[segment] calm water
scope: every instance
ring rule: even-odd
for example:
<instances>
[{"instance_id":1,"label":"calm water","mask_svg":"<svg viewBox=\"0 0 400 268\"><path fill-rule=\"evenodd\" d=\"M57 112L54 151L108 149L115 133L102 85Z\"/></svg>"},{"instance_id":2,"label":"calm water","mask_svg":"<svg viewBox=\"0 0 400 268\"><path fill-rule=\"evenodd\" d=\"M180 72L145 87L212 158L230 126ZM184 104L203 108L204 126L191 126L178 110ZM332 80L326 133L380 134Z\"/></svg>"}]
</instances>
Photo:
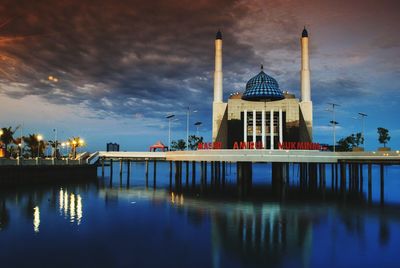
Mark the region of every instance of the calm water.
<instances>
[{"instance_id":1,"label":"calm water","mask_svg":"<svg viewBox=\"0 0 400 268\"><path fill-rule=\"evenodd\" d=\"M76 184L9 189L0 188L0 267L399 267L400 255L400 169L396 167L385 167L385 206L366 204L365 194L339 196L327 189L322 193L299 194L296 188L296 167L290 167L291 188L285 198L274 199L269 186L271 182L271 173L268 165L255 165L253 173L253 189L247 196L237 197L235 166L227 166L228 178L226 188L213 191L210 187L202 188L198 186L185 188L185 174L183 180L183 191L170 190L168 165L160 163L157 168L157 190L153 189L152 164L149 171L149 188L145 188L144 165L136 162L132 167L128 185L125 166L121 180L119 176L119 165L115 165L112 181L106 168L106 178ZM373 168L373 200L379 202L379 169ZM330 185L330 173L327 171L327 185ZM364 192L368 191L366 182L364 178Z\"/></svg>"}]
</instances>

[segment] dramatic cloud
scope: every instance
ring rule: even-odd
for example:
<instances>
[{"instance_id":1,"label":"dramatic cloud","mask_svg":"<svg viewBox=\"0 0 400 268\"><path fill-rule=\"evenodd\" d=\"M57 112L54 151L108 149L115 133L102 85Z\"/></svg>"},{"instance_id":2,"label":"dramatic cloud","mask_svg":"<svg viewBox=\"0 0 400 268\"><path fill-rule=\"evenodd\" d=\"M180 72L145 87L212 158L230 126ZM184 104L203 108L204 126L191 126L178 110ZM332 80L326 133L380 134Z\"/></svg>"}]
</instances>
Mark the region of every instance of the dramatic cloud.
<instances>
[{"instance_id":1,"label":"dramatic cloud","mask_svg":"<svg viewBox=\"0 0 400 268\"><path fill-rule=\"evenodd\" d=\"M264 64L266 72L277 79L282 89L292 91L299 97L299 71L300 61L299 36L305 24L309 29L311 46L312 87L315 110L323 110L327 102L336 101L344 105L348 115L363 107L351 103L371 105L380 97L389 105L383 105L375 112L382 112L385 108L397 113L400 66L397 59L400 55L400 44L396 26L398 5L397 1L384 0L377 6L375 1L324 1L256 0L218 1L159 0L151 1L71 0L57 1L3 0L0 5L0 101L19 101L29 107L30 97L35 97L36 105L53 105L50 107L75 106L81 112L69 120L81 121L90 128L90 119L97 126L101 120L116 120L123 125L136 124L131 136L139 136L139 129L145 129L156 137L166 129L165 114L172 112L182 119L172 126L176 131L183 130L185 112L188 106L199 111L195 117L203 122L203 130L210 130L214 59L214 44L215 32L219 29L223 31L224 49L224 80L225 98L234 91L243 91L246 81L258 72L260 64ZM3 104L0 115L3 122L11 122L19 119L8 113L6 118ZM103 131L110 136L116 136L115 130L109 128ZM326 120L325 116L317 114L316 120ZM99 145L105 141L98 139ZM389 120L385 124L394 124ZM68 120L66 115L62 120Z\"/></svg>"}]
</instances>

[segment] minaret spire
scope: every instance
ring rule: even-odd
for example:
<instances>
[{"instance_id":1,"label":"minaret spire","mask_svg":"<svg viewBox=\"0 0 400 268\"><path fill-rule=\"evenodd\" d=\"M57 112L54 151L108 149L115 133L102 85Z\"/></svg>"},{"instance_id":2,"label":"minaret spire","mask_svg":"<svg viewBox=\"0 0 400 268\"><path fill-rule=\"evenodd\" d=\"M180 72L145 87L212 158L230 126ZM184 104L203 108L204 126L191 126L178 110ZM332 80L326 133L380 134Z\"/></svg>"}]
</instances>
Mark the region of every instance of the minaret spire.
<instances>
[{"instance_id":1,"label":"minaret spire","mask_svg":"<svg viewBox=\"0 0 400 268\"><path fill-rule=\"evenodd\" d=\"M310 76L309 58L308 41L308 33L305 27L302 33L301 42L301 100L304 101L311 101L311 97Z\"/></svg>"},{"instance_id":2,"label":"minaret spire","mask_svg":"<svg viewBox=\"0 0 400 268\"><path fill-rule=\"evenodd\" d=\"M313 114L313 105L311 99L310 71L309 57L308 42L309 40L307 28L305 26L301 35L301 99L300 106L305 125L304 126L306 131L303 131L303 133L308 135L303 135L299 138L303 141L312 141Z\"/></svg>"},{"instance_id":3,"label":"minaret spire","mask_svg":"<svg viewBox=\"0 0 400 268\"><path fill-rule=\"evenodd\" d=\"M215 60L214 83L214 94L213 105L212 128L212 142L220 142L223 148L227 148L226 141L227 143L227 103L223 103L223 83L222 60L222 34L220 30L216 33L215 46Z\"/></svg>"},{"instance_id":4,"label":"minaret spire","mask_svg":"<svg viewBox=\"0 0 400 268\"><path fill-rule=\"evenodd\" d=\"M223 82L222 61L222 34L220 30L219 29L216 35L215 46L215 62L214 83L214 102L220 103L222 102L223 94Z\"/></svg>"}]
</instances>

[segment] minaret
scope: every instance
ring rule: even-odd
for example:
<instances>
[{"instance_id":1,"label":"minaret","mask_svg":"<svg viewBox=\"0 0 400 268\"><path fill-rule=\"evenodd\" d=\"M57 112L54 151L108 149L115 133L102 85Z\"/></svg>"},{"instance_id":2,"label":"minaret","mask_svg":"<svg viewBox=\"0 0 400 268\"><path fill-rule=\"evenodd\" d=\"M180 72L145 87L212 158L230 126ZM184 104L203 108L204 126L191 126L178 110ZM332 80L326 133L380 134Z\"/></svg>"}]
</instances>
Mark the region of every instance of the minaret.
<instances>
[{"instance_id":1,"label":"minaret","mask_svg":"<svg viewBox=\"0 0 400 268\"><path fill-rule=\"evenodd\" d=\"M308 33L305 26L301 37L301 97L300 108L304 121L304 125L301 129L300 138L303 141L312 141L313 112L313 107L311 99L310 71L309 56L308 43Z\"/></svg>"},{"instance_id":2,"label":"minaret","mask_svg":"<svg viewBox=\"0 0 400 268\"><path fill-rule=\"evenodd\" d=\"M311 101L311 96L310 98L311 93L310 84L310 73L308 43L308 33L305 27L302 33L301 42L301 100L304 101Z\"/></svg>"},{"instance_id":3,"label":"minaret","mask_svg":"<svg viewBox=\"0 0 400 268\"><path fill-rule=\"evenodd\" d=\"M220 103L222 102L223 94L223 82L222 61L222 35L221 31L218 31L216 35L215 46L215 62L214 83L214 103Z\"/></svg>"},{"instance_id":4,"label":"minaret","mask_svg":"<svg viewBox=\"0 0 400 268\"><path fill-rule=\"evenodd\" d=\"M222 148L226 149L227 131L227 112L226 114L227 107L227 103L223 103L223 83L222 60L222 34L219 30L216 35L215 44L215 60L214 83L214 90L212 128L212 142L222 142Z\"/></svg>"}]
</instances>

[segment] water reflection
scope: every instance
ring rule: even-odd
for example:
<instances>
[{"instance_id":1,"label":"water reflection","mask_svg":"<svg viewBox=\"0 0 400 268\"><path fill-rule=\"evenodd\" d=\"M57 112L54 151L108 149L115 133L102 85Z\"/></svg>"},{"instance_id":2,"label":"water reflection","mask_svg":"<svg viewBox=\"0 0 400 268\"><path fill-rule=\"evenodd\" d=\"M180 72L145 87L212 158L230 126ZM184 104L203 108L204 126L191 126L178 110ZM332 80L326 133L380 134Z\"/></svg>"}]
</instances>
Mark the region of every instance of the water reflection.
<instances>
[{"instance_id":1,"label":"water reflection","mask_svg":"<svg viewBox=\"0 0 400 268\"><path fill-rule=\"evenodd\" d=\"M150 200L152 204L169 203L171 208L178 214L187 218L187 222L195 228L201 228L205 224L210 226L210 236L212 255L212 262L214 267L224 266L223 261L226 256L240 261L243 266L266 266L273 267L290 266L290 263L295 263L299 266L307 267L311 265L313 256L319 251L320 244L332 251L332 255L339 254L344 243L355 243L354 251L359 250L361 255L372 245L390 246L392 233L391 229L393 221L400 222L399 208L387 208L383 211L380 207L358 206L343 206L342 199L340 203L325 203L297 201L284 203L275 201L260 201L257 193L255 202L250 200L251 194L246 201L218 198L213 195L207 196L201 196L194 190L179 192L160 189L156 191L139 188L135 189L115 189L103 188L100 195L117 200L119 204L126 200ZM324 231L322 235L314 230L320 231L321 225ZM335 240L340 237L340 241Z\"/></svg>"},{"instance_id":2,"label":"water reflection","mask_svg":"<svg viewBox=\"0 0 400 268\"><path fill-rule=\"evenodd\" d=\"M6 206L6 201L4 200L0 200L0 231L6 228L8 228L7 227L9 223L10 214Z\"/></svg>"},{"instance_id":3,"label":"water reflection","mask_svg":"<svg viewBox=\"0 0 400 268\"><path fill-rule=\"evenodd\" d=\"M33 208L33 222L34 232L37 233L39 232L40 220L40 211L38 206L37 206Z\"/></svg>"},{"instance_id":4,"label":"water reflection","mask_svg":"<svg viewBox=\"0 0 400 268\"><path fill-rule=\"evenodd\" d=\"M80 225L82 220L83 215L83 211L82 198L80 194L70 193L69 194L67 190L65 190L64 191L62 187L59 192L59 207L60 215L67 219L69 218L69 222L71 223L75 223L75 221L77 225Z\"/></svg>"}]
</instances>

